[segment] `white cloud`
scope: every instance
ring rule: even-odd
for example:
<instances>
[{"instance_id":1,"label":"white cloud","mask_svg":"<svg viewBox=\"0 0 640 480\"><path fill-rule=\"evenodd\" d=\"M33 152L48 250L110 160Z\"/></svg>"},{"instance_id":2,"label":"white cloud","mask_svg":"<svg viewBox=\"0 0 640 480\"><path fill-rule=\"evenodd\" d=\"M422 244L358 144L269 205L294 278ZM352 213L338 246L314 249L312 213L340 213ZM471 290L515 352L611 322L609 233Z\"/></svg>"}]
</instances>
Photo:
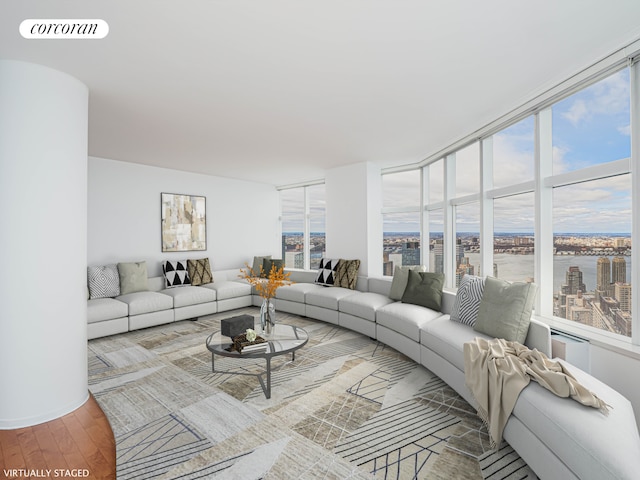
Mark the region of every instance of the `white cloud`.
<instances>
[{"instance_id":1,"label":"white cloud","mask_svg":"<svg viewBox=\"0 0 640 480\"><path fill-rule=\"evenodd\" d=\"M585 101L581 99L575 100L567 111L562 113L562 117L566 118L574 127L578 125L582 120L588 117L590 112Z\"/></svg>"},{"instance_id":2,"label":"white cloud","mask_svg":"<svg viewBox=\"0 0 640 480\"><path fill-rule=\"evenodd\" d=\"M629 124L625 126L621 126L617 129L619 133L625 136L630 136L631 130L630 124Z\"/></svg>"},{"instance_id":3,"label":"white cloud","mask_svg":"<svg viewBox=\"0 0 640 480\"><path fill-rule=\"evenodd\" d=\"M566 118L574 127L583 121L591 118L596 115L614 115L628 111L630 98L628 73L625 69L583 90L575 95L573 101L567 110L561 113L562 117Z\"/></svg>"}]
</instances>

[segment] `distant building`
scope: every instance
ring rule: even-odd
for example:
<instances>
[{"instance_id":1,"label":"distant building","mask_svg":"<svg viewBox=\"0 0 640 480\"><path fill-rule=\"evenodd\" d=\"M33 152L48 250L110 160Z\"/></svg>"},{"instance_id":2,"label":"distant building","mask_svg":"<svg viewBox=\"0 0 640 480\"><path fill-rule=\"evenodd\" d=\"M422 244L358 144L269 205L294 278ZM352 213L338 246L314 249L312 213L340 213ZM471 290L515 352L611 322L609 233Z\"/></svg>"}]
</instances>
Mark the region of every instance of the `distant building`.
<instances>
[{"instance_id":1,"label":"distant building","mask_svg":"<svg viewBox=\"0 0 640 480\"><path fill-rule=\"evenodd\" d=\"M583 281L583 275L578 266L570 266L567 271L565 275L565 284L561 286L561 292L567 295L576 295L578 291L586 292L586 286Z\"/></svg>"},{"instance_id":2,"label":"distant building","mask_svg":"<svg viewBox=\"0 0 640 480\"><path fill-rule=\"evenodd\" d=\"M631 313L631 309L632 289L630 284L618 282L614 284L614 297L619 304L620 308L623 312Z\"/></svg>"},{"instance_id":3,"label":"distant building","mask_svg":"<svg viewBox=\"0 0 640 480\"><path fill-rule=\"evenodd\" d=\"M626 266L627 266L625 258L622 256L615 256L612 261L612 275L611 282L612 284L619 283L626 283Z\"/></svg>"},{"instance_id":4,"label":"distant building","mask_svg":"<svg viewBox=\"0 0 640 480\"><path fill-rule=\"evenodd\" d=\"M402 247L402 265L420 265L420 242L405 242Z\"/></svg>"},{"instance_id":5,"label":"distant building","mask_svg":"<svg viewBox=\"0 0 640 480\"><path fill-rule=\"evenodd\" d=\"M601 257L597 259L596 272L596 300L600 302L603 297L607 297L611 295L611 265L608 257Z\"/></svg>"}]
</instances>

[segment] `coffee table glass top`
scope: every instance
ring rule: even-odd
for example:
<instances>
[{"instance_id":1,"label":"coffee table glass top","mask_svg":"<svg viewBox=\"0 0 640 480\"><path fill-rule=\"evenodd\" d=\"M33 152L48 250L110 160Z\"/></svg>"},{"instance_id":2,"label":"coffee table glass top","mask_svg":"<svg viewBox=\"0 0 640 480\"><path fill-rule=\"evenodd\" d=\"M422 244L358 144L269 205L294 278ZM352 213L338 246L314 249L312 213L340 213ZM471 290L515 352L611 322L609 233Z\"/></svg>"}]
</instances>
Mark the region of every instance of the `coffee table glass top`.
<instances>
[{"instance_id":1,"label":"coffee table glass top","mask_svg":"<svg viewBox=\"0 0 640 480\"><path fill-rule=\"evenodd\" d=\"M231 347L232 343L231 338L223 335L219 332L214 333L207 338L206 344L208 349L212 352L218 355L232 357L254 357L259 358L263 357L281 355L297 350L306 344L308 340L308 335L306 331L300 327L286 324L276 324L269 336L259 332L260 327L256 327L256 333L267 341L268 346L266 350L241 353L227 350Z\"/></svg>"}]
</instances>

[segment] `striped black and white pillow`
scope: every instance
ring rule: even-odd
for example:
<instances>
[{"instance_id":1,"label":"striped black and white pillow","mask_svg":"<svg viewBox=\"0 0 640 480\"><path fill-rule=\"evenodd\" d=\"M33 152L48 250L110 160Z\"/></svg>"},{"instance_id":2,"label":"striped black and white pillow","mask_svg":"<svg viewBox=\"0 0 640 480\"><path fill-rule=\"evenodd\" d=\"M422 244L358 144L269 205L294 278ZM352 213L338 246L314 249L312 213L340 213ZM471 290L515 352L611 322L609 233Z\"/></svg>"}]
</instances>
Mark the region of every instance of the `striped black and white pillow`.
<instances>
[{"instance_id":1,"label":"striped black and white pillow","mask_svg":"<svg viewBox=\"0 0 640 480\"><path fill-rule=\"evenodd\" d=\"M471 326L474 326L477 319L479 309L483 294L484 286L484 278L466 274L461 280L457 292L453 308L450 317L451 320Z\"/></svg>"},{"instance_id":2,"label":"striped black and white pillow","mask_svg":"<svg viewBox=\"0 0 640 480\"><path fill-rule=\"evenodd\" d=\"M118 270L116 264L108 264L110 265L88 267L87 271L90 299L105 298L111 298L120 295L120 282Z\"/></svg>"},{"instance_id":3,"label":"striped black and white pillow","mask_svg":"<svg viewBox=\"0 0 640 480\"><path fill-rule=\"evenodd\" d=\"M191 283L187 268L187 260L183 261L165 261L162 265L166 286L168 288L190 285Z\"/></svg>"}]
</instances>

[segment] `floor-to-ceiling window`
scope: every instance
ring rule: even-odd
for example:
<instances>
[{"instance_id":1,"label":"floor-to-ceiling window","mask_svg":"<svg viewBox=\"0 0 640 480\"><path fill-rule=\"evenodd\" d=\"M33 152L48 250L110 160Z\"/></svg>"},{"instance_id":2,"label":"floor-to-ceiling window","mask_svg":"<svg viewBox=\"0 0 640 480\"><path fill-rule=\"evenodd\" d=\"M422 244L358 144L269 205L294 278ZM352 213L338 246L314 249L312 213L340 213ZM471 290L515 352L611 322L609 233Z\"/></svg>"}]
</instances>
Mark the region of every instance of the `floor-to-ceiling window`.
<instances>
[{"instance_id":1,"label":"floor-to-ceiling window","mask_svg":"<svg viewBox=\"0 0 640 480\"><path fill-rule=\"evenodd\" d=\"M326 237L325 232L325 187L323 183L289 188L283 188L280 192L282 243L282 257L287 268L312 269L317 269L320 261L325 252Z\"/></svg>"},{"instance_id":2,"label":"floor-to-ceiling window","mask_svg":"<svg viewBox=\"0 0 640 480\"><path fill-rule=\"evenodd\" d=\"M382 176L382 190L383 210L382 214L383 228L383 274L392 276L395 266L421 265L421 179L419 170L411 170L409 171L386 174Z\"/></svg>"},{"instance_id":3,"label":"floor-to-ceiling window","mask_svg":"<svg viewBox=\"0 0 640 480\"><path fill-rule=\"evenodd\" d=\"M631 336L631 229L632 215L630 159L631 155L630 124L630 69L626 68L552 105L552 176L547 180L552 187L554 251L553 260L553 312L556 316L609 332L626 336Z\"/></svg>"},{"instance_id":4,"label":"floor-to-ceiling window","mask_svg":"<svg viewBox=\"0 0 640 480\"><path fill-rule=\"evenodd\" d=\"M632 141L631 106L640 89L634 89L630 70L639 68L619 64L618 68L580 85L571 85L564 94L558 92L509 121L505 121L439 157L425 160L421 166L405 172L383 174L384 207L383 212L385 261L392 265L409 263L402 255L402 247L422 238L425 246L421 261L433 271L447 274L446 287L455 288L464 274L489 275L510 281L535 282L541 287L535 313L556 326L573 326L588 336L597 332L619 339L632 336L634 292L639 287L633 284L632 253L633 196L640 197L638 182L631 177L637 170L632 161ZM636 332L635 343L640 343L640 332ZM392 275L392 268L385 268L385 274Z\"/></svg>"}]
</instances>

